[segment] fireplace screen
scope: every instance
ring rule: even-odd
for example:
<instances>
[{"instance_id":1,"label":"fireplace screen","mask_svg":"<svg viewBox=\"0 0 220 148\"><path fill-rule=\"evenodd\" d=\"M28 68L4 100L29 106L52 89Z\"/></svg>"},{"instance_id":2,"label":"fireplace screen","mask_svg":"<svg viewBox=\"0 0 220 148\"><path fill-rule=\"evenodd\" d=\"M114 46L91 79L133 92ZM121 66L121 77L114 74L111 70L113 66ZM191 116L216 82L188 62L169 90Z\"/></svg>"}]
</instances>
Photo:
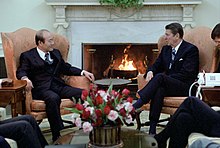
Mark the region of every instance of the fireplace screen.
<instances>
[{"instance_id":1,"label":"fireplace screen","mask_svg":"<svg viewBox=\"0 0 220 148\"><path fill-rule=\"evenodd\" d=\"M96 44L84 43L82 44L83 56L83 62L82 60L83 65L83 69L87 70L93 73L94 74L96 79L109 78L118 78L135 79L139 72L140 73L145 73L147 66L151 65L154 61L157 56L158 51L157 48L157 44L126 44L128 43L120 44Z\"/></svg>"}]
</instances>

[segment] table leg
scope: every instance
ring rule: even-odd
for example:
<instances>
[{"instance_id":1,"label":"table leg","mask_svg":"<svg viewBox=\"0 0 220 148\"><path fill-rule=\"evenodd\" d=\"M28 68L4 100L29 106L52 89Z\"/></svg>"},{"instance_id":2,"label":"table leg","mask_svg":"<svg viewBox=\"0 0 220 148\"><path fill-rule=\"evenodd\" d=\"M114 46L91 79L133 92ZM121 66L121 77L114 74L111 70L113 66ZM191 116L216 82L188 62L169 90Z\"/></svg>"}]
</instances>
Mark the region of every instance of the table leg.
<instances>
[{"instance_id":1,"label":"table leg","mask_svg":"<svg viewBox=\"0 0 220 148\"><path fill-rule=\"evenodd\" d=\"M16 94L14 94L12 98L11 107L11 111L12 117L14 117L18 116L16 109Z\"/></svg>"}]
</instances>

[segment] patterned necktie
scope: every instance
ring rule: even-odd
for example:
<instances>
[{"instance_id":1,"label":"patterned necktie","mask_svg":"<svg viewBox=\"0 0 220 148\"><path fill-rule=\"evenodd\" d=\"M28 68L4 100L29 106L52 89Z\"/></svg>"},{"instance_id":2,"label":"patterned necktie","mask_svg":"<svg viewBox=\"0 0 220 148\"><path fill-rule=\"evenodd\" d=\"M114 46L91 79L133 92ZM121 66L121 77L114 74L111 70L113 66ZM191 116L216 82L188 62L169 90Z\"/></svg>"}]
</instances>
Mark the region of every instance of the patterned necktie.
<instances>
[{"instance_id":1,"label":"patterned necktie","mask_svg":"<svg viewBox=\"0 0 220 148\"><path fill-rule=\"evenodd\" d=\"M53 61L50 61L49 58L49 53L46 53L45 56L45 62L49 64L49 65L53 63Z\"/></svg>"},{"instance_id":2,"label":"patterned necktie","mask_svg":"<svg viewBox=\"0 0 220 148\"><path fill-rule=\"evenodd\" d=\"M171 68L175 58L176 52L175 48L173 48L172 51L172 57L171 62L169 68L170 70Z\"/></svg>"}]
</instances>

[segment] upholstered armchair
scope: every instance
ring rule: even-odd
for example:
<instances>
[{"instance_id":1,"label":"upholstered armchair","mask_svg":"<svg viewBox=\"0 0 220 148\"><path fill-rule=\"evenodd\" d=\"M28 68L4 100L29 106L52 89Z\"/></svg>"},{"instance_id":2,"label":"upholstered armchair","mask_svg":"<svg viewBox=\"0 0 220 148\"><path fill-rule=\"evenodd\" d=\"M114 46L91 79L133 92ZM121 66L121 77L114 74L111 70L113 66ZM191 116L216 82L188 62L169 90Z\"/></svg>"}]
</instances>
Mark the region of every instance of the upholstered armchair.
<instances>
[{"instance_id":1,"label":"upholstered armchair","mask_svg":"<svg viewBox=\"0 0 220 148\"><path fill-rule=\"evenodd\" d=\"M197 27L189 30L185 30L185 32L184 39L189 42L197 46L199 50L200 66L200 71L201 73L203 69L204 70L207 72L209 72L211 68L212 57L212 53L215 46L214 47L214 43L211 38L211 29L206 27ZM162 110L162 113L173 115L176 110L184 100L187 96L182 96L178 97L166 97L164 98L164 102ZM144 87L147 83L147 82L144 78L142 73L140 76L139 74L137 79L138 85L138 89L140 89ZM137 129L141 130L140 129L142 125L143 127L144 125L148 126L149 124L149 122L141 123L140 118L140 111L136 118L137 120ZM160 37L158 41L158 46L159 52L161 49L166 43L163 37ZM143 110L150 110L150 103L149 103L140 108ZM161 119L160 121L165 121L166 119L165 120Z\"/></svg>"},{"instance_id":2,"label":"upholstered armchair","mask_svg":"<svg viewBox=\"0 0 220 148\"><path fill-rule=\"evenodd\" d=\"M19 64L19 58L21 53L35 47L36 46L35 41L35 37L36 31L28 28L22 28L14 32L8 33L1 33L3 48L7 73L7 77L12 79L16 79L16 70ZM34 100L33 101L31 92L26 92L26 96L25 103L26 114L29 114L35 117L35 119L40 123L45 117L46 119L46 112L45 105L44 101L38 100ZM68 60L67 59L69 48L69 43L67 39L63 36L56 34L54 34L54 48L59 49L62 55L64 60ZM76 87L84 89L89 89L89 85L90 83L88 79L86 77L82 76L64 76L64 78L67 84ZM64 109L66 107L74 107L74 103L69 99L68 98L64 98L61 102L60 109L61 115L63 115L68 113L70 112Z\"/></svg>"}]
</instances>

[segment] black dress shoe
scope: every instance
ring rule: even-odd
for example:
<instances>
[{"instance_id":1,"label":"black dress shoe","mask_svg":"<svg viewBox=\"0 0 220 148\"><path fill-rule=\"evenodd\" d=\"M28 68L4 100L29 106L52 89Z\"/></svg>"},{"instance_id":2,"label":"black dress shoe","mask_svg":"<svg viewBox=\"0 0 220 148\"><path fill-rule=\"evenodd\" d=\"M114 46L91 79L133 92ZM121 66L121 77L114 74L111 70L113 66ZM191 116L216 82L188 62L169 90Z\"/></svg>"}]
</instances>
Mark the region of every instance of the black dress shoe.
<instances>
[{"instance_id":1,"label":"black dress shoe","mask_svg":"<svg viewBox=\"0 0 220 148\"><path fill-rule=\"evenodd\" d=\"M159 135L155 135L154 138L156 139L158 146L158 148L166 148L167 146L167 145L166 141L162 141L158 136Z\"/></svg>"},{"instance_id":2,"label":"black dress shoe","mask_svg":"<svg viewBox=\"0 0 220 148\"><path fill-rule=\"evenodd\" d=\"M124 121L124 124L127 126L134 126L134 123L131 123L129 124Z\"/></svg>"}]
</instances>

